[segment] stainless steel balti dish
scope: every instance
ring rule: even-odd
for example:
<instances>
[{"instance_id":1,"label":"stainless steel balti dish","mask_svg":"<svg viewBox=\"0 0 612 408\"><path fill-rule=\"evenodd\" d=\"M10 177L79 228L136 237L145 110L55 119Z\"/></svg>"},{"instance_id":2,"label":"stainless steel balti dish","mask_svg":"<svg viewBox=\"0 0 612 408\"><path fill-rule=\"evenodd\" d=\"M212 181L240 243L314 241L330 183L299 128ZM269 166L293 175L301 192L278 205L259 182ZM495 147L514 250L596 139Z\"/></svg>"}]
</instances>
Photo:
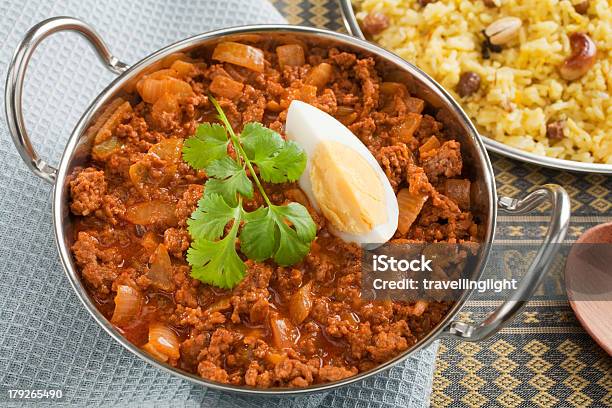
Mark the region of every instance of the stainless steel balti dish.
<instances>
[{"instance_id":1,"label":"stainless steel balti dish","mask_svg":"<svg viewBox=\"0 0 612 408\"><path fill-rule=\"evenodd\" d=\"M555 244L563 241L569 224L570 204L566 192L557 185L544 185L522 198L497 197L493 171L482 140L466 115L444 89L416 67L389 52L363 40L325 30L296 26L274 25L245 26L214 31L185 39L162 49L130 66L113 56L98 34L86 23L70 17L57 17L39 23L28 32L16 51L8 70L6 93L6 112L9 128L16 147L27 166L34 174L51 184L53 191L53 221L58 252L67 276L77 295L100 326L125 348L140 358L157 367L181 378L212 388L241 393L282 395L299 394L327 390L362 380L401 362L436 339L454 337L469 341L479 341L494 334L519 311L534 291L550 265L555 251ZM520 283L518 290L481 323L469 324L455 320L471 293L466 291L437 326L415 345L397 357L370 370L342 380L304 388L258 389L221 384L206 380L159 362L124 338L96 307L82 283L70 249L73 239L69 214L70 193L67 178L76 167L84 164L88 157L92 141L87 129L109 102L122 93L127 85L157 62L173 53L189 51L201 46L214 44L245 34L264 34L268 39L288 34L298 38L311 38L352 49L374 57L387 63L401 74L411 93L423 99L437 109L445 110L452 126L459 128L462 151L468 171L479 192L473 211L482 221L484 228L483 244L492 244L494 236L498 209L514 214L522 214L547 201L552 207L550 224L537 255ZM82 35L89 41L105 67L118 75L93 101L85 111L70 136L59 166L55 167L44 161L33 148L26 129L22 109L23 84L28 63L37 45L50 35L62 31L73 31ZM477 280L484 274L489 245L484 245L471 278Z\"/></svg>"}]
</instances>

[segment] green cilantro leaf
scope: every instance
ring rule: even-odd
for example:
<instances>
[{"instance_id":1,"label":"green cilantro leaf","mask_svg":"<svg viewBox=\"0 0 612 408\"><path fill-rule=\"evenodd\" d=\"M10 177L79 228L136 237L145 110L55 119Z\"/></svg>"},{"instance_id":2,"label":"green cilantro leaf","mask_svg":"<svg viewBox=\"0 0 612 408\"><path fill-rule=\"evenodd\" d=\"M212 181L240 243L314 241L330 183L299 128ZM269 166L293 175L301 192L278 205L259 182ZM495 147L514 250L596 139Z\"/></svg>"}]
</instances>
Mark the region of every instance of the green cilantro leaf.
<instances>
[{"instance_id":1,"label":"green cilantro leaf","mask_svg":"<svg viewBox=\"0 0 612 408\"><path fill-rule=\"evenodd\" d=\"M216 194L208 194L199 200L197 209L191 214L191 218L187 220L188 230L191 236L195 238L201 238L212 241L220 238L223 234L225 227L230 220L238 218L240 209L239 207L230 207L220 195Z\"/></svg>"},{"instance_id":2,"label":"green cilantro leaf","mask_svg":"<svg viewBox=\"0 0 612 408\"><path fill-rule=\"evenodd\" d=\"M245 169L228 156L215 161L206 167L207 175L210 177L205 185L205 194L220 194L230 206L235 206L238 201L237 197L237 193L249 198L253 197L253 186L246 173Z\"/></svg>"},{"instance_id":3,"label":"green cilantro leaf","mask_svg":"<svg viewBox=\"0 0 612 408\"><path fill-rule=\"evenodd\" d=\"M281 183L289 181L296 181L304 171L306 164L306 155L302 149L293 141L285 141L283 146L276 155L259 160L254 161L257 165L262 179L268 182L277 183Z\"/></svg>"},{"instance_id":4,"label":"green cilantro leaf","mask_svg":"<svg viewBox=\"0 0 612 408\"><path fill-rule=\"evenodd\" d=\"M226 237L218 241L212 241L201 238L194 241L187 253L187 260L192 267L191 276L205 283L228 289L232 288L244 278L246 271L246 265L238 255L235 248L236 239L239 225L239 219L235 219L232 227Z\"/></svg>"},{"instance_id":5,"label":"green cilantro leaf","mask_svg":"<svg viewBox=\"0 0 612 408\"><path fill-rule=\"evenodd\" d=\"M283 147L284 141L279 134L257 122L250 122L245 125L240 136L240 141L248 157L252 161L256 161L264 159L274 154Z\"/></svg>"},{"instance_id":6,"label":"green cilantro leaf","mask_svg":"<svg viewBox=\"0 0 612 408\"><path fill-rule=\"evenodd\" d=\"M198 126L195 135L185 140L183 147L183 160L195 169L203 169L212 162L227 156L227 148L229 141L225 129L222 125L206 123Z\"/></svg>"},{"instance_id":7,"label":"green cilantro leaf","mask_svg":"<svg viewBox=\"0 0 612 408\"><path fill-rule=\"evenodd\" d=\"M299 239L305 241L312 241L316 235L316 225L312 219L307 209L303 205L294 202L283 206L271 206L272 210L280 217L290 222L295 230Z\"/></svg>"},{"instance_id":8,"label":"green cilantro leaf","mask_svg":"<svg viewBox=\"0 0 612 408\"><path fill-rule=\"evenodd\" d=\"M240 140L249 160L257 165L259 169L259 173L262 179L267 182L280 183L297 180L305 169L306 163L306 155L302 149L293 141L286 141L277 133L259 123L252 122L245 124Z\"/></svg>"},{"instance_id":9,"label":"green cilantro leaf","mask_svg":"<svg viewBox=\"0 0 612 408\"><path fill-rule=\"evenodd\" d=\"M230 177L243 170L243 167L237 164L235 160L228 156L217 160L216 160L211 163L205 168L208 177L214 178L223 179Z\"/></svg>"},{"instance_id":10,"label":"green cilantro leaf","mask_svg":"<svg viewBox=\"0 0 612 408\"><path fill-rule=\"evenodd\" d=\"M272 257L278 240L276 236L278 234L276 230L274 220L270 213L269 207L261 207L252 212L245 215L246 222L241 232L240 239L241 251L250 259L257 261L262 261Z\"/></svg>"},{"instance_id":11,"label":"green cilantro leaf","mask_svg":"<svg viewBox=\"0 0 612 408\"><path fill-rule=\"evenodd\" d=\"M284 223L276 223L280 230L280 235L279 246L273 257L275 262L282 266L288 266L296 263L302 260L309 252L311 243L310 241L306 242L301 241L297 236L296 232Z\"/></svg>"},{"instance_id":12,"label":"green cilantro leaf","mask_svg":"<svg viewBox=\"0 0 612 408\"><path fill-rule=\"evenodd\" d=\"M316 234L316 226L305 207L297 203L291 203L286 206L278 206L262 207L252 213L248 214L240 236L241 250L248 258L258 261L272 258L280 265L285 266L294 264L302 260L309 250L311 242Z\"/></svg>"}]
</instances>

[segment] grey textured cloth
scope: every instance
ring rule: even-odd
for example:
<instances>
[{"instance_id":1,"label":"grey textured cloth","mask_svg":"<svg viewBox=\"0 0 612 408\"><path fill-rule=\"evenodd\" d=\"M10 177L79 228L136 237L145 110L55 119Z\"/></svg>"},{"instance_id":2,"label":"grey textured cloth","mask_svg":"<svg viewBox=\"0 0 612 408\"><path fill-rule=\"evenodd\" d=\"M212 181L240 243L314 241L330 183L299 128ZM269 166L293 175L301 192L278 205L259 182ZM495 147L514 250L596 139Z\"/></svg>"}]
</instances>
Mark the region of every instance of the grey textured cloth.
<instances>
[{"instance_id":1,"label":"grey textured cloth","mask_svg":"<svg viewBox=\"0 0 612 408\"><path fill-rule=\"evenodd\" d=\"M3 113L0 117L0 319L0 406L19 405L17 400L8 401L8 389L61 389L64 396L60 402L39 399L36 405L117 406L303 407L335 407L422 406L427 405L437 344L419 353L404 364L363 382L328 393L298 398L266 398L244 397L213 391L169 375L136 358L118 344L98 326L75 296L62 270L54 243L50 203L50 186L30 173L20 159L12 143ZM128 63L133 63L156 49L185 37L212 29L250 23L285 22L266 0L208 0L202 1L124 0L14 1L0 0L0 74L3 92L7 67L13 51L27 29L43 19L58 15L77 16L93 25L104 38L114 54ZM40 46L31 62L25 89L25 110L28 129L41 156L51 163L57 163L71 130L91 99L114 77L99 64L83 38L70 33L61 33L51 37Z\"/></svg>"}]
</instances>

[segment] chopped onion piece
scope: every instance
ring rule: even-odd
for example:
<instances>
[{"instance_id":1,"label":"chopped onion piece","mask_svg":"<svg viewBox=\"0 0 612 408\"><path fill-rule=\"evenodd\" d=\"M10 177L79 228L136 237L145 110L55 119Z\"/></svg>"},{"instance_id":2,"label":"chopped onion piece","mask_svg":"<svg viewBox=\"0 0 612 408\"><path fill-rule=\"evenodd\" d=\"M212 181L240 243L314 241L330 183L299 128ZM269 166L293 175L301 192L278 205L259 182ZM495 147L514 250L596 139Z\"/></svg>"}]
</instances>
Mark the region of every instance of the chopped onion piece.
<instances>
[{"instance_id":1,"label":"chopped onion piece","mask_svg":"<svg viewBox=\"0 0 612 408\"><path fill-rule=\"evenodd\" d=\"M424 142L419 148L419 151L421 158L427 157L428 155L433 153L434 150L439 148L441 144L440 143L436 136L432 136Z\"/></svg>"},{"instance_id":2,"label":"chopped onion piece","mask_svg":"<svg viewBox=\"0 0 612 408\"><path fill-rule=\"evenodd\" d=\"M102 116L97 120L101 123L103 123L97 132L94 141L94 145L97 145L111 138L113 130L115 129L128 114L132 113L132 108L129 102L123 100L119 98L112 102Z\"/></svg>"},{"instance_id":3,"label":"chopped onion piece","mask_svg":"<svg viewBox=\"0 0 612 408\"><path fill-rule=\"evenodd\" d=\"M146 351L156 359L164 363L168 361L168 356L158 351L156 347L150 343L147 343L141 348Z\"/></svg>"},{"instance_id":4,"label":"chopped onion piece","mask_svg":"<svg viewBox=\"0 0 612 408\"><path fill-rule=\"evenodd\" d=\"M395 82L382 82L380 85L380 92L385 96L392 96L390 97L398 96L405 97L408 95L408 91L405 85L401 83Z\"/></svg>"},{"instance_id":5,"label":"chopped onion piece","mask_svg":"<svg viewBox=\"0 0 612 408\"><path fill-rule=\"evenodd\" d=\"M179 97L186 97L194 95L191 87L187 82L171 77L165 77L162 79L155 79L150 76L147 76L137 83L137 90L141 97L145 102L153 104L165 94L170 94Z\"/></svg>"},{"instance_id":6,"label":"chopped onion piece","mask_svg":"<svg viewBox=\"0 0 612 408\"><path fill-rule=\"evenodd\" d=\"M244 85L241 83L223 75L218 75L213 78L209 88L212 93L218 96L224 97L230 99L236 98L241 95Z\"/></svg>"},{"instance_id":7,"label":"chopped onion piece","mask_svg":"<svg viewBox=\"0 0 612 408\"><path fill-rule=\"evenodd\" d=\"M301 324L308 316L312 307L313 303L311 288L312 288L312 282L309 282L304 285L295 293L290 297L289 314L292 322L297 325Z\"/></svg>"},{"instance_id":8,"label":"chopped onion piece","mask_svg":"<svg viewBox=\"0 0 612 408\"><path fill-rule=\"evenodd\" d=\"M326 63L321 63L310 70L305 79L304 83L308 85L313 85L320 89L324 87L331 79L333 74L333 68L330 64Z\"/></svg>"},{"instance_id":9,"label":"chopped onion piece","mask_svg":"<svg viewBox=\"0 0 612 408\"><path fill-rule=\"evenodd\" d=\"M406 115L406 119L399 127L398 131L399 141L405 143L409 143L413 139L413 135L419 127L422 119L422 115L416 113L408 112Z\"/></svg>"},{"instance_id":10,"label":"chopped onion piece","mask_svg":"<svg viewBox=\"0 0 612 408\"><path fill-rule=\"evenodd\" d=\"M134 224L147 225L158 223L170 225L174 225L177 221L175 213L176 208L175 204L159 200L154 200L133 205L127 209L125 216L128 221Z\"/></svg>"},{"instance_id":11,"label":"chopped onion piece","mask_svg":"<svg viewBox=\"0 0 612 408\"><path fill-rule=\"evenodd\" d=\"M397 229L403 236L407 233L419 214L428 198L428 194L412 194L406 187L398 192L397 196L399 211L398 225Z\"/></svg>"},{"instance_id":12,"label":"chopped onion piece","mask_svg":"<svg viewBox=\"0 0 612 408\"><path fill-rule=\"evenodd\" d=\"M172 276L172 264L167 249L164 244L159 244L151 257L149 269L146 276L151 280L153 286L165 291L171 291L175 285Z\"/></svg>"},{"instance_id":13,"label":"chopped onion piece","mask_svg":"<svg viewBox=\"0 0 612 408\"><path fill-rule=\"evenodd\" d=\"M181 60L177 60L172 64L171 69L175 70L181 77L188 77L193 75L196 71L196 69L195 65L189 62L183 61Z\"/></svg>"},{"instance_id":14,"label":"chopped onion piece","mask_svg":"<svg viewBox=\"0 0 612 408\"><path fill-rule=\"evenodd\" d=\"M406 100L406 104L408 112L416 113L420 114L423 112L425 105L425 101L421 99L414 97L408 97Z\"/></svg>"},{"instance_id":15,"label":"chopped onion piece","mask_svg":"<svg viewBox=\"0 0 612 408\"><path fill-rule=\"evenodd\" d=\"M305 64L304 50L302 46L297 44L288 44L286 45L279 46L276 48L276 52L281 69L287 66L301 66Z\"/></svg>"},{"instance_id":16,"label":"chopped onion piece","mask_svg":"<svg viewBox=\"0 0 612 408\"><path fill-rule=\"evenodd\" d=\"M264 72L264 54L262 50L248 45L230 41L219 43L214 49L212 57L213 59L238 65L257 72Z\"/></svg>"},{"instance_id":17,"label":"chopped onion piece","mask_svg":"<svg viewBox=\"0 0 612 408\"><path fill-rule=\"evenodd\" d=\"M182 147L183 143L182 139L176 138L169 138L161 141L157 143L150 148L148 152L154 154L163 160L175 162L180 160L182 156Z\"/></svg>"},{"instance_id":18,"label":"chopped onion piece","mask_svg":"<svg viewBox=\"0 0 612 408\"><path fill-rule=\"evenodd\" d=\"M152 323L149 327L149 343L160 353L168 357L168 358L176 360L180 357L180 344L179 339L175 332L169 327L161 323Z\"/></svg>"},{"instance_id":19,"label":"chopped onion piece","mask_svg":"<svg viewBox=\"0 0 612 408\"><path fill-rule=\"evenodd\" d=\"M144 300L140 292L128 285L119 285L117 288L117 293L114 300L115 304L115 308L111 320L112 323L118 326L123 326L133 321L140 313Z\"/></svg>"},{"instance_id":20,"label":"chopped onion piece","mask_svg":"<svg viewBox=\"0 0 612 408\"><path fill-rule=\"evenodd\" d=\"M134 185L134 186L138 187L142 183L148 182L149 176L149 168L146 164L141 161L138 161L130 166L128 172L130 179Z\"/></svg>"},{"instance_id":21,"label":"chopped onion piece","mask_svg":"<svg viewBox=\"0 0 612 408\"><path fill-rule=\"evenodd\" d=\"M137 90L141 97L145 102L151 103L155 103L165 92L165 82L162 80L153 79L148 77L145 77L136 84Z\"/></svg>"},{"instance_id":22,"label":"chopped onion piece","mask_svg":"<svg viewBox=\"0 0 612 408\"><path fill-rule=\"evenodd\" d=\"M114 153L120 150L122 146L120 142L116 137L112 136L111 138L104 141L98 144L93 146L92 151L92 157L96 160L104 160L111 156Z\"/></svg>"},{"instance_id":23,"label":"chopped onion piece","mask_svg":"<svg viewBox=\"0 0 612 408\"><path fill-rule=\"evenodd\" d=\"M151 112L152 118L159 127L163 122L164 114L169 114L175 117L180 113L180 106L176 95L166 93L161 96L153 105Z\"/></svg>"},{"instance_id":24,"label":"chopped onion piece","mask_svg":"<svg viewBox=\"0 0 612 408\"><path fill-rule=\"evenodd\" d=\"M269 321L272 334L272 343L277 349L290 348L294 345L294 343L298 336L297 330L288 319L281 318L275 313L271 313L270 316Z\"/></svg>"}]
</instances>

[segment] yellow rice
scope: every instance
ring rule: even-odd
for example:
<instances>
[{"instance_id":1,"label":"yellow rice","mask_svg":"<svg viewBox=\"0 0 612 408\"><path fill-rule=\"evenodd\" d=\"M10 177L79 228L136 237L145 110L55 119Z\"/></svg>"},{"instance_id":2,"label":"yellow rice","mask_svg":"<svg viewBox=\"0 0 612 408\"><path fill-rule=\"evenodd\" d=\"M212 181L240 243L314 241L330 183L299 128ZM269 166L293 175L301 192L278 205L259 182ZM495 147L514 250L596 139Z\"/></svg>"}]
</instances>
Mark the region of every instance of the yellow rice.
<instances>
[{"instance_id":1,"label":"yellow rice","mask_svg":"<svg viewBox=\"0 0 612 408\"><path fill-rule=\"evenodd\" d=\"M476 124L480 133L509 145L537 154L563 159L612 164L612 106L610 95L612 88L612 2L608 0L591 0L587 16L578 14L569 0L501 0L501 7L487 8L481 0L439 0L422 7L414 0L364 0L359 3L358 19L363 19L369 12L380 11L389 17L391 26L374 38L376 42L423 69L453 94ZM568 35L578 31L587 33L597 45L597 61L584 77L574 81L566 81L559 75L559 67L571 53ZM503 46L502 53L492 53L489 60L483 59L481 54L482 30L497 19L507 16L519 17L523 23L518 38ZM472 71L480 75L482 81L479 92L461 99L455 91L461 72ZM546 136L546 123L554 120L566 120L563 141L550 141Z\"/></svg>"}]
</instances>

